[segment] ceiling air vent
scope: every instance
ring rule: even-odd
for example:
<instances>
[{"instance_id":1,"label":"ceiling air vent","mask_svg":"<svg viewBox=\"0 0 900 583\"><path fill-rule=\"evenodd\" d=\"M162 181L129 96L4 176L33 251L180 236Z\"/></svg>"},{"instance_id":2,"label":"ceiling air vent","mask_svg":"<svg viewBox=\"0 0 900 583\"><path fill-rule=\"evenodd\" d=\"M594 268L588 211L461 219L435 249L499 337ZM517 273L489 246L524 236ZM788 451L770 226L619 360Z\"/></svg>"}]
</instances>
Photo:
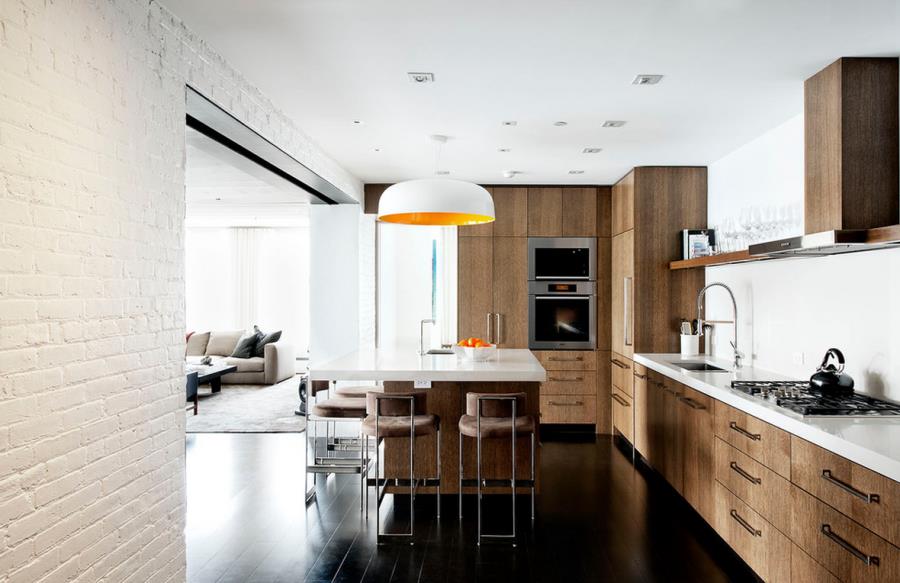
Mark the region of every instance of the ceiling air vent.
<instances>
[{"instance_id":1,"label":"ceiling air vent","mask_svg":"<svg viewBox=\"0 0 900 583\"><path fill-rule=\"evenodd\" d=\"M587 147L583 149L583 153L588 154L593 154L598 153L602 151L602 148L596 147Z\"/></svg>"},{"instance_id":2,"label":"ceiling air vent","mask_svg":"<svg viewBox=\"0 0 900 583\"><path fill-rule=\"evenodd\" d=\"M408 77L411 82L418 84L433 83L434 81L434 74L429 72L409 72Z\"/></svg>"},{"instance_id":3,"label":"ceiling air vent","mask_svg":"<svg viewBox=\"0 0 900 583\"><path fill-rule=\"evenodd\" d=\"M623 127L626 123L626 121L616 120L608 120L603 123L601 127L608 128L619 128Z\"/></svg>"},{"instance_id":4,"label":"ceiling air vent","mask_svg":"<svg viewBox=\"0 0 900 583\"><path fill-rule=\"evenodd\" d=\"M639 85L654 85L659 83L663 77L662 75L654 74L641 74L636 76L632 82L632 84Z\"/></svg>"}]
</instances>

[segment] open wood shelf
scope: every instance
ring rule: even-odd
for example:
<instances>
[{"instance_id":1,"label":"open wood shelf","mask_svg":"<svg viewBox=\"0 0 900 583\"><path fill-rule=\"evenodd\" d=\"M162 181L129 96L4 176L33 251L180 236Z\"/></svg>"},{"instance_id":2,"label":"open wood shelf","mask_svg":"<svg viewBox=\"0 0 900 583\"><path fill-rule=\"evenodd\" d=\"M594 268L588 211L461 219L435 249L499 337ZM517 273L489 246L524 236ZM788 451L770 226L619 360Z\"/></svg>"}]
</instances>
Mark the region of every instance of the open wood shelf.
<instances>
[{"instance_id":1,"label":"open wood shelf","mask_svg":"<svg viewBox=\"0 0 900 583\"><path fill-rule=\"evenodd\" d=\"M717 255L709 256L686 260L671 261L669 265L671 270L675 270L695 268L738 263L763 260L769 258L760 256L751 256L747 250L743 250L734 252L722 253Z\"/></svg>"}]
</instances>

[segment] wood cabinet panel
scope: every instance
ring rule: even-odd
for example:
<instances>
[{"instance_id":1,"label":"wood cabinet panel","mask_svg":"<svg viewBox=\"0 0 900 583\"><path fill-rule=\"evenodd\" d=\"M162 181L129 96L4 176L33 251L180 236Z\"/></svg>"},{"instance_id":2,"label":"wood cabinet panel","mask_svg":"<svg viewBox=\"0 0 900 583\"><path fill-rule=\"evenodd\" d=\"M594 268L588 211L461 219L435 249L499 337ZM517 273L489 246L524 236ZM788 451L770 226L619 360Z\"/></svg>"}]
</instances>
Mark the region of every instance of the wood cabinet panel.
<instances>
[{"instance_id":1,"label":"wood cabinet panel","mask_svg":"<svg viewBox=\"0 0 900 583\"><path fill-rule=\"evenodd\" d=\"M611 279L611 346L613 351L628 358L633 358L634 350L634 267L634 230L623 233L612 238Z\"/></svg>"},{"instance_id":2,"label":"wood cabinet panel","mask_svg":"<svg viewBox=\"0 0 900 583\"><path fill-rule=\"evenodd\" d=\"M597 375L596 371L551 371L547 371L547 381L541 384L541 395L597 395Z\"/></svg>"},{"instance_id":3,"label":"wood cabinet panel","mask_svg":"<svg viewBox=\"0 0 900 583\"><path fill-rule=\"evenodd\" d=\"M597 189L593 187L565 187L562 193L562 215L561 219L562 237L597 237Z\"/></svg>"},{"instance_id":4,"label":"wood cabinet panel","mask_svg":"<svg viewBox=\"0 0 900 583\"><path fill-rule=\"evenodd\" d=\"M732 548L764 581L774 583L791 582L791 544L789 539L743 502L726 489L722 484L716 483L715 490L715 529Z\"/></svg>"},{"instance_id":5,"label":"wood cabinet panel","mask_svg":"<svg viewBox=\"0 0 900 583\"><path fill-rule=\"evenodd\" d=\"M612 417L614 430L618 431L629 443L633 443L634 437L633 412L634 411L632 398L617 389L613 387L611 394Z\"/></svg>"},{"instance_id":6,"label":"wood cabinet panel","mask_svg":"<svg viewBox=\"0 0 900 583\"><path fill-rule=\"evenodd\" d=\"M592 395L542 395L540 399L541 423L576 424L593 424L596 420L596 397Z\"/></svg>"},{"instance_id":7,"label":"wood cabinet panel","mask_svg":"<svg viewBox=\"0 0 900 583\"><path fill-rule=\"evenodd\" d=\"M816 562L796 545L792 543L791 558L791 583L839 583L841 582L823 567Z\"/></svg>"},{"instance_id":8,"label":"wood cabinet panel","mask_svg":"<svg viewBox=\"0 0 900 583\"><path fill-rule=\"evenodd\" d=\"M484 237L460 237L458 241L458 334L459 338L478 337L491 340L493 324L493 271L494 267L492 238Z\"/></svg>"},{"instance_id":9,"label":"wood cabinet panel","mask_svg":"<svg viewBox=\"0 0 900 583\"><path fill-rule=\"evenodd\" d=\"M884 583L900 581L900 550L896 547L795 485L792 489L792 518L791 540L841 581L849 583Z\"/></svg>"},{"instance_id":10,"label":"wood cabinet panel","mask_svg":"<svg viewBox=\"0 0 900 583\"><path fill-rule=\"evenodd\" d=\"M716 426L716 435L723 440L786 478L790 479L790 456L791 449L790 434L765 422L718 401L715 406Z\"/></svg>"},{"instance_id":11,"label":"wood cabinet panel","mask_svg":"<svg viewBox=\"0 0 900 583\"><path fill-rule=\"evenodd\" d=\"M671 486L681 493L683 492L683 433L679 428L679 420L680 422L678 399L682 394L682 385L668 378L664 378L662 386L661 415L662 473Z\"/></svg>"},{"instance_id":12,"label":"wood cabinet panel","mask_svg":"<svg viewBox=\"0 0 900 583\"><path fill-rule=\"evenodd\" d=\"M593 351L563 351L541 350L539 351L532 351L541 363L543 367L549 371L581 371L596 370L597 366L595 355Z\"/></svg>"},{"instance_id":13,"label":"wood cabinet panel","mask_svg":"<svg viewBox=\"0 0 900 583\"><path fill-rule=\"evenodd\" d=\"M638 452L647 460L651 460L650 437L651 417L649 388L650 384L648 372L646 368L635 362L633 374L634 435L634 445Z\"/></svg>"},{"instance_id":14,"label":"wood cabinet panel","mask_svg":"<svg viewBox=\"0 0 900 583\"><path fill-rule=\"evenodd\" d=\"M715 469L715 478L737 496L782 532L789 535L790 531L791 497L791 485L789 481L747 455L717 437L716 442Z\"/></svg>"},{"instance_id":15,"label":"wood cabinet panel","mask_svg":"<svg viewBox=\"0 0 900 583\"><path fill-rule=\"evenodd\" d=\"M652 467L665 477L664 467L666 460L665 450L668 446L665 430L665 395L664 376L655 371L647 370L647 388L648 452L646 458Z\"/></svg>"},{"instance_id":16,"label":"wood cabinet panel","mask_svg":"<svg viewBox=\"0 0 900 583\"><path fill-rule=\"evenodd\" d=\"M562 235L562 187L536 187L527 189L527 213L528 221L527 232L529 237L558 237Z\"/></svg>"},{"instance_id":17,"label":"wood cabinet panel","mask_svg":"<svg viewBox=\"0 0 900 583\"><path fill-rule=\"evenodd\" d=\"M612 237L612 187L608 186L601 186L597 188L597 237Z\"/></svg>"},{"instance_id":18,"label":"wood cabinet panel","mask_svg":"<svg viewBox=\"0 0 900 583\"><path fill-rule=\"evenodd\" d=\"M494 336L496 343L503 348L528 348L528 342L527 252L527 237L493 237L493 311L495 315Z\"/></svg>"},{"instance_id":19,"label":"wood cabinet panel","mask_svg":"<svg viewBox=\"0 0 900 583\"><path fill-rule=\"evenodd\" d=\"M493 225L493 236L502 236L523 237L527 236L527 189L523 187L506 187L494 186L492 190L496 219Z\"/></svg>"},{"instance_id":20,"label":"wood cabinet panel","mask_svg":"<svg viewBox=\"0 0 900 583\"><path fill-rule=\"evenodd\" d=\"M611 386L609 362L611 353L608 351L597 351L596 356L597 372L596 370L597 382L597 410L596 433L601 434L610 434L612 425L611 414Z\"/></svg>"},{"instance_id":21,"label":"wood cabinet panel","mask_svg":"<svg viewBox=\"0 0 900 583\"><path fill-rule=\"evenodd\" d=\"M612 386L617 389L630 396L633 396L633 385L634 381L633 372L633 361L620 355L613 353L610 360L611 370Z\"/></svg>"},{"instance_id":22,"label":"wood cabinet panel","mask_svg":"<svg viewBox=\"0 0 900 583\"><path fill-rule=\"evenodd\" d=\"M601 350L611 350L611 276L612 240L608 238L597 238L597 271L596 294L597 328L596 334L597 342L596 349Z\"/></svg>"},{"instance_id":23,"label":"wood cabinet panel","mask_svg":"<svg viewBox=\"0 0 900 583\"><path fill-rule=\"evenodd\" d=\"M793 482L847 516L896 545L900 546L900 484L888 478L795 436L791 437L791 474Z\"/></svg>"},{"instance_id":24,"label":"wood cabinet panel","mask_svg":"<svg viewBox=\"0 0 900 583\"><path fill-rule=\"evenodd\" d=\"M714 497L715 465L714 409L714 399L683 385L680 388L681 395L677 398L678 408L677 413L680 436L679 443L681 447L680 455L682 462L682 495L701 516L710 524L714 523L715 509Z\"/></svg>"},{"instance_id":25,"label":"wood cabinet panel","mask_svg":"<svg viewBox=\"0 0 900 583\"><path fill-rule=\"evenodd\" d=\"M635 172L630 172L612 187L611 192L611 202L612 220L611 225L612 231L612 235L617 235L634 228L634 190Z\"/></svg>"}]
</instances>

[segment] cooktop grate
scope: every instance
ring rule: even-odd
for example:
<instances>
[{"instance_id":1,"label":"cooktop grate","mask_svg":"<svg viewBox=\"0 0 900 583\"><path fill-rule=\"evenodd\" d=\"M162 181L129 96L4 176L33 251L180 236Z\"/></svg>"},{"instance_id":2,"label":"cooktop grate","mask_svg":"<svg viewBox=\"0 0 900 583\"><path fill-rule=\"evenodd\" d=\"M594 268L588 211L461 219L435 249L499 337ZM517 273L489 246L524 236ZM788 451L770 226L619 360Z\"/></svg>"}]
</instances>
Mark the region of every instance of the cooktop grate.
<instances>
[{"instance_id":1,"label":"cooktop grate","mask_svg":"<svg viewBox=\"0 0 900 583\"><path fill-rule=\"evenodd\" d=\"M900 416L900 404L894 403L857 393L842 396L828 395L811 387L809 383L804 381L731 381L732 388L742 391L752 396L772 402L779 406L804 416Z\"/></svg>"}]
</instances>

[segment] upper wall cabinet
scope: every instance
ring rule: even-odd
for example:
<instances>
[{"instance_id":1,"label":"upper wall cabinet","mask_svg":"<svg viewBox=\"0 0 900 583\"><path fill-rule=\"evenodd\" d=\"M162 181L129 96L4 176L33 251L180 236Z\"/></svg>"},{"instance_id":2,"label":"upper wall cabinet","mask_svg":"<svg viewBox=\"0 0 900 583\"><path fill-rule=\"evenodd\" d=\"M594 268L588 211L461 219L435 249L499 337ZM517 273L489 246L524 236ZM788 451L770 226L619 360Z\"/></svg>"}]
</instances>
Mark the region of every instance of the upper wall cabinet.
<instances>
[{"instance_id":1,"label":"upper wall cabinet","mask_svg":"<svg viewBox=\"0 0 900 583\"><path fill-rule=\"evenodd\" d=\"M614 236L634 228L634 171L630 172L612 187L612 235Z\"/></svg>"},{"instance_id":2,"label":"upper wall cabinet","mask_svg":"<svg viewBox=\"0 0 900 583\"><path fill-rule=\"evenodd\" d=\"M486 186L485 188L491 193L494 204L496 218L494 222L480 225L465 226L458 228L458 236L464 237L519 236L523 237L527 235L527 189L523 187Z\"/></svg>"},{"instance_id":3,"label":"upper wall cabinet","mask_svg":"<svg viewBox=\"0 0 900 583\"><path fill-rule=\"evenodd\" d=\"M598 233L597 187L536 187L528 188L527 223L527 234L531 237L595 237Z\"/></svg>"}]
</instances>

